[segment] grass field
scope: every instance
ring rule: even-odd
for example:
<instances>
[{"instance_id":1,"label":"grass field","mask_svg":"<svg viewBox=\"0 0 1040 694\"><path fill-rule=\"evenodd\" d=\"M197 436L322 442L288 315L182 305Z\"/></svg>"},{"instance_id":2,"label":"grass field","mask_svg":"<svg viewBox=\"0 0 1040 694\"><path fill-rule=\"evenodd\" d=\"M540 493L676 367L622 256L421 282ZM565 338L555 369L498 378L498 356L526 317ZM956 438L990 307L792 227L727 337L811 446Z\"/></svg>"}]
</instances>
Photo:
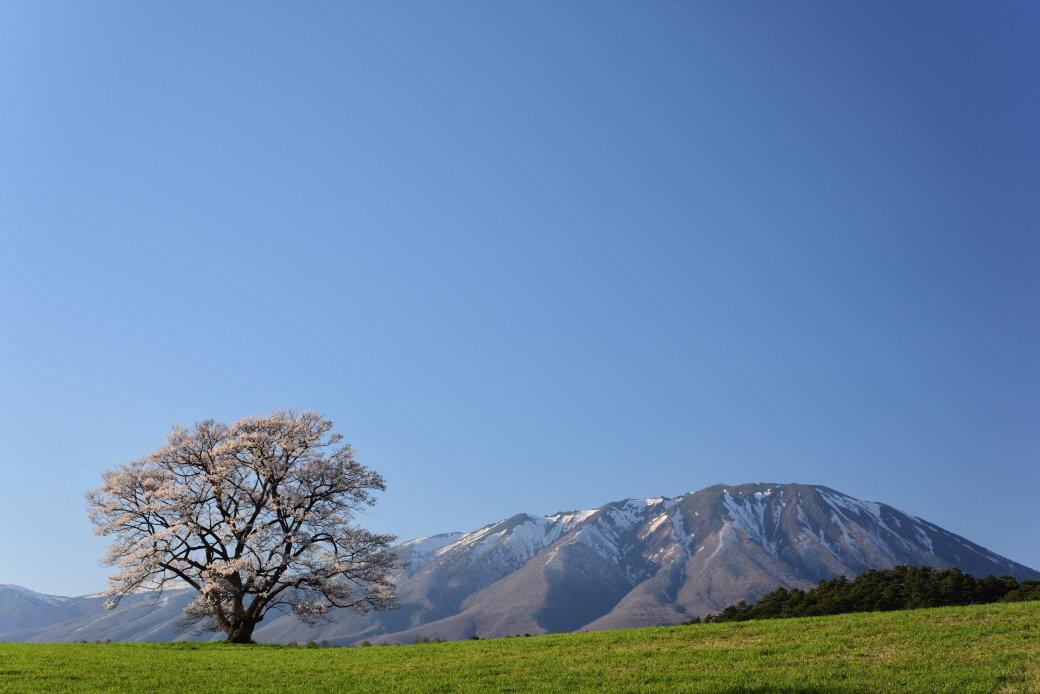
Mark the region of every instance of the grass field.
<instances>
[{"instance_id":1,"label":"grass field","mask_svg":"<svg viewBox=\"0 0 1040 694\"><path fill-rule=\"evenodd\" d=\"M206 643L146 644L0 644L0 692L530 692L1040 692L1040 602L827 617L702 625L386 647L332 649L279 646L235 646Z\"/></svg>"}]
</instances>

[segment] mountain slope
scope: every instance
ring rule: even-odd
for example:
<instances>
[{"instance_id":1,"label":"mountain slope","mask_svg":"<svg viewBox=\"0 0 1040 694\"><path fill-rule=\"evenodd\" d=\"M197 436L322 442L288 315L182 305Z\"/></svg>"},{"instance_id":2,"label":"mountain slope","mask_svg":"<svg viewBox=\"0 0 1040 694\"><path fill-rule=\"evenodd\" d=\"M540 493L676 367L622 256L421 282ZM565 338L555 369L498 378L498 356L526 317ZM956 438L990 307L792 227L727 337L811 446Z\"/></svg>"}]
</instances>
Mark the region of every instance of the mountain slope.
<instances>
[{"instance_id":1,"label":"mountain slope","mask_svg":"<svg viewBox=\"0 0 1040 694\"><path fill-rule=\"evenodd\" d=\"M861 501L825 487L794 484L747 484L736 486L719 485L679 497L614 502L594 510L563 513L545 517L519 515L470 534L410 541L400 547L409 564L398 585L403 607L395 613L375 613L360 617L344 614L337 623L321 628L322 637L342 644L363 639L405 642L423 636L457 639L515 634L631 627L673 623L712 612L742 600L754 600L779 586L807 588L824 579L905 564L946 568L957 566L976 576L1010 574L1020 578L1040 578L1039 572L1008 560L935 525L881 503ZM256 637L267 639L290 627L285 617L259 629Z\"/></svg>"},{"instance_id":2,"label":"mountain slope","mask_svg":"<svg viewBox=\"0 0 1040 694\"><path fill-rule=\"evenodd\" d=\"M360 615L340 610L332 623L310 628L284 615L270 614L253 635L259 641L282 642L326 639L333 643L408 642L423 636L453 639L674 624L744 600L753 601L779 586L806 588L837 575L855 576L870 569L887 569L899 564L956 567L976 576L1009 574L1021 579L1040 579L1040 573L1002 557L926 521L881 503L861 501L825 487L795 484L746 484L737 486L718 485L678 497L618 501L593 510L563 512L544 517L519 514L471 533L454 533L404 542L398 549L405 566L397 582L401 609ZM146 596L136 596L113 611L102 612L97 598L51 599L31 608L5 609L5 591L0 586L0 640L167 640L186 637L174 628L191 591L164 594L161 604L150 607Z\"/></svg>"}]
</instances>

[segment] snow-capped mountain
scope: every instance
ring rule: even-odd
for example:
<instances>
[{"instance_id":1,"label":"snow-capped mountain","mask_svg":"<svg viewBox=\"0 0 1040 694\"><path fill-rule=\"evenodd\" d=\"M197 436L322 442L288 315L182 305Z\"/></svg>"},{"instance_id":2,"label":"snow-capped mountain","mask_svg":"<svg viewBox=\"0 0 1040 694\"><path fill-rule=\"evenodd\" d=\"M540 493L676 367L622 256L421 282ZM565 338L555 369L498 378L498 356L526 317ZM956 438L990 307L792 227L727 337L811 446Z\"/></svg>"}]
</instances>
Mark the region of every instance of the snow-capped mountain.
<instances>
[{"instance_id":1,"label":"snow-capped mountain","mask_svg":"<svg viewBox=\"0 0 1040 694\"><path fill-rule=\"evenodd\" d=\"M176 622L183 616L183 608L194 599L195 593L190 589L168 591L160 595L149 593L131 596L123 600L117 610L105 610L106 596L99 594L77 597L62 597L41 594L18 586L6 584L0 586L0 641L27 641L60 642L85 640L142 641L169 641L184 637Z\"/></svg>"},{"instance_id":2,"label":"snow-capped mountain","mask_svg":"<svg viewBox=\"0 0 1040 694\"><path fill-rule=\"evenodd\" d=\"M808 588L820 580L900 565L928 565L940 569L956 566L976 576L1009 574L1019 579L1040 579L1040 572L1011 561L928 522L881 503L861 501L825 487L795 484L748 484L736 486L719 485L678 497L617 501L592 510L563 512L544 517L520 514L470 533L453 533L403 542L397 549L405 566L397 582L401 609L363 614L339 612L334 622L310 629L286 616L269 619L253 634L258 641L285 642L323 639L344 645L359 642L409 642L423 636L451 639L672 624L712 612L742 600L753 601L779 586ZM93 604L66 620L33 627L5 606L13 600L0 585L0 640L166 640L177 637L173 625L191 592L166 594L165 605L150 607L144 597L108 613ZM56 619L40 605L41 620ZM61 604L43 602L47 609L63 609Z\"/></svg>"}]
</instances>

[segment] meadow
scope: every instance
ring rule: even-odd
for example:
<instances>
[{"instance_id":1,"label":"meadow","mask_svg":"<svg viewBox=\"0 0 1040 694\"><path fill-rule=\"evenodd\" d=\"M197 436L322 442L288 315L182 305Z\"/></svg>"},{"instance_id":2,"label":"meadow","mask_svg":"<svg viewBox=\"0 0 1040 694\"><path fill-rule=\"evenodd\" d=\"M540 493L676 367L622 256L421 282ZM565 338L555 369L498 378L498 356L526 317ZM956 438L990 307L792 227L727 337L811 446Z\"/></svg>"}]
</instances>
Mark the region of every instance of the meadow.
<instances>
[{"instance_id":1,"label":"meadow","mask_svg":"<svg viewBox=\"0 0 1040 694\"><path fill-rule=\"evenodd\" d=\"M808 618L726 623L384 647L344 648L200 643L0 644L0 692L501 692L959 692L1040 692L1040 601Z\"/></svg>"}]
</instances>

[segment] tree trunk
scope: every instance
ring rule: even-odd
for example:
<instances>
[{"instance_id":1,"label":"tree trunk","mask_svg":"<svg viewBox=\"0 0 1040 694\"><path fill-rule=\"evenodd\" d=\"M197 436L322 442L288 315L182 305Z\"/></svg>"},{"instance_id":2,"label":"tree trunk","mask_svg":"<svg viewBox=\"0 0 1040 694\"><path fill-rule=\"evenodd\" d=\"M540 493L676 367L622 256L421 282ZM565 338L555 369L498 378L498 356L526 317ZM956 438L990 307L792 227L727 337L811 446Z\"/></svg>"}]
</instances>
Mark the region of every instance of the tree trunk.
<instances>
[{"instance_id":1,"label":"tree trunk","mask_svg":"<svg viewBox=\"0 0 1040 694\"><path fill-rule=\"evenodd\" d=\"M252 638L252 634L255 627L255 622L247 619L243 619L240 621L236 620L226 631L228 635L225 643L238 643L242 644L249 643L253 643Z\"/></svg>"}]
</instances>

